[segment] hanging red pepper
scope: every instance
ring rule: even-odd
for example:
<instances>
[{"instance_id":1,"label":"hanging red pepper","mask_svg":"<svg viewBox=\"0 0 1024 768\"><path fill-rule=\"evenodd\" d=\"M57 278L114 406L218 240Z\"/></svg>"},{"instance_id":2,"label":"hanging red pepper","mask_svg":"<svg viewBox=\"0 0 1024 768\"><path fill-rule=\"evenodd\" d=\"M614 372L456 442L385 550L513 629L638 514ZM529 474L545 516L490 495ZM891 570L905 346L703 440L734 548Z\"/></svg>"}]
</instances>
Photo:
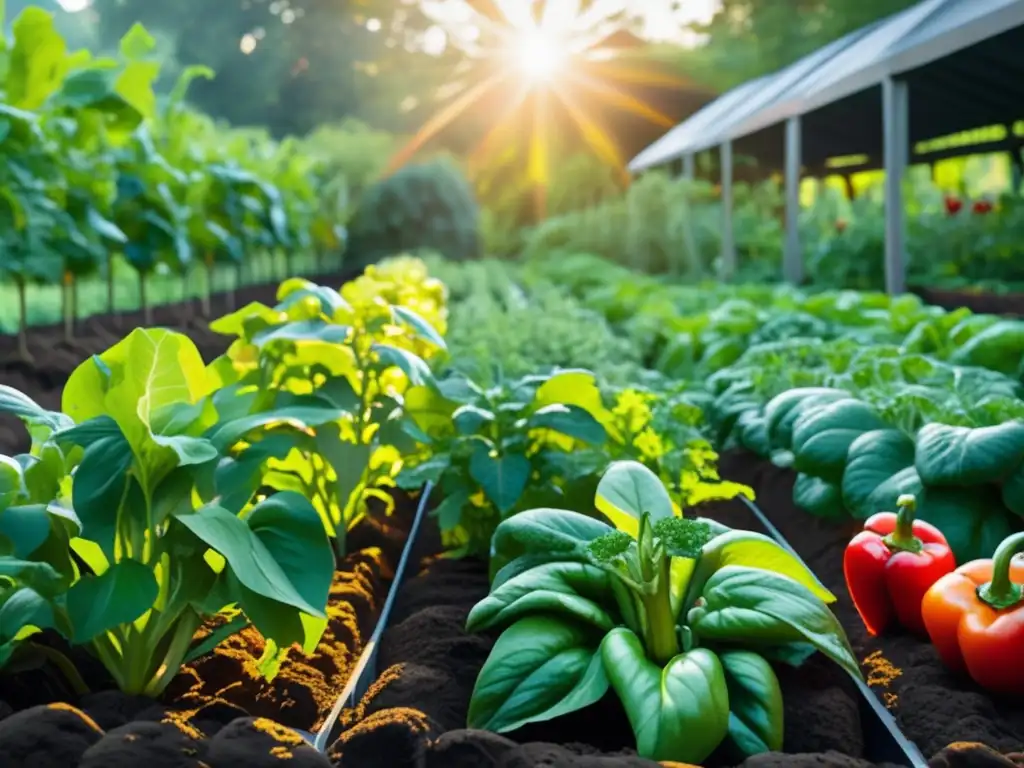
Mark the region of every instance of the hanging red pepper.
<instances>
[{"instance_id":1,"label":"hanging red pepper","mask_svg":"<svg viewBox=\"0 0 1024 768\"><path fill-rule=\"evenodd\" d=\"M849 543L844 556L844 573L848 589L857 610L868 631L874 635L880 634L896 619L906 629L925 636L926 630L921 614L921 602L926 592L937 580L956 569L955 558L944 535L935 527L923 521L914 520L916 501L914 495L901 495L897 501L898 513L882 512L874 515L865 522L864 530Z\"/></svg>"},{"instance_id":2,"label":"hanging red pepper","mask_svg":"<svg viewBox=\"0 0 1024 768\"><path fill-rule=\"evenodd\" d=\"M1014 556L1024 551L1024 533L1017 533L1004 540L996 550L993 558L971 561L937 581L925 595L922 605L923 618L930 638L946 665L955 671L966 671L976 683L994 693L1017 695L1024 693L1024 562L1014 562Z\"/></svg>"},{"instance_id":3,"label":"hanging red pepper","mask_svg":"<svg viewBox=\"0 0 1024 768\"><path fill-rule=\"evenodd\" d=\"M958 198L951 196L946 196L944 199L944 203L947 215L951 216L956 214L963 208L963 202Z\"/></svg>"},{"instance_id":4,"label":"hanging red pepper","mask_svg":"<svg viewBox=\"0 0 1024 768\"><path fill-rule=\"evenodd\" d=\"M993 210L993 205L990 201L982 199L974 202L972 209L973 213L979 215L987 214Z\"/></svg>"}]
</instances>

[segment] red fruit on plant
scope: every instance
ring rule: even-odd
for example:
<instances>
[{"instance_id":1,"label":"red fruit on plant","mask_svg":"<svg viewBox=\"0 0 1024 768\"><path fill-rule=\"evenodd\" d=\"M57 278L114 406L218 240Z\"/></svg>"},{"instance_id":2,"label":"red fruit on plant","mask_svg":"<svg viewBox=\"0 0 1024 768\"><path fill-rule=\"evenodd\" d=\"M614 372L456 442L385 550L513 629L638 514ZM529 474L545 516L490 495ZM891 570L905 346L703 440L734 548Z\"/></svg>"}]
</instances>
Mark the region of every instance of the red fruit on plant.
<instances>
[{"instance_id":1,"label":"red fruit on plant","mask_svg":"<svg viewBox=\"0 0 1024 768\"><path fill-rule=\"evenodd\" d=\"M923 597L935 582L955 569L956 562L945 536L933 525L913 519L917 500L911 495L901 495L897 502L899 513L883 512L872 516L865 523L864 530L851 540L844 554L844 573L850 595L863 622L871 635L878 635L896 620L903 627L924 637L927 632L921 610Z\"/></svg>"},{"instance_id":2,"label":"red fruit on plant","mask_svg":"<svg viewBox=\"0 0 1024 768\"><path fill-rule=\"evenodd\" d=\"M946 196L944 200L945 208L948 215L955 215L963 208L963 202L959 199L952 196Z\"/></svg>"},{"instance_id":3,"label":"red fruit on plant","mask_svg":"<svg viewBox=\"0 0 1024 768\"><path fill-rule=\"evenodd\" d=\"M993 210L993 206L991 202L987 200L979 200L974 202L972 207L973 213L982 215L990 212Z\"/></svg>"}]
</instances>

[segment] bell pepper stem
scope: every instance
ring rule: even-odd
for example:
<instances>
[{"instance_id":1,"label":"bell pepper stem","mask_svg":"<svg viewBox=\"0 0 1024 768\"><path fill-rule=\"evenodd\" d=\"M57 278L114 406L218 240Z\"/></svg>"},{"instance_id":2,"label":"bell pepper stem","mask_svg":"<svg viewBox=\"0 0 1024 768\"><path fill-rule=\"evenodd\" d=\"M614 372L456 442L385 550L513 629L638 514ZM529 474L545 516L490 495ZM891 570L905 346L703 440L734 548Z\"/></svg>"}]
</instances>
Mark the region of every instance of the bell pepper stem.
<instances>
[{"instance_id":1,"label":"bell pepper stem","mask_svg":"<svg viewBox=\"0 0 1024 768\"><path fill-rule=\"evenodd\" d=\"M889 550L917 553L921 551L923 547L922 541L914 535L913 528L916 511L916 497L910 494L902 494L897 501L898 510L895 530L883 539Z\"/></svg>"},{"instance_id":2,"label":"bell pepper stem","mask_svg":"<svg viewBox=\"0 0 1024 768\"><path fill-rule=\"evenodd\" d=\"M1011 581L1010 572L1013 557L1024 551L1024 531L1007 537L997 548L992 559L993 569L993 575L991 581L978 587L977 595L980 600L997 610L1001 610L1012 607L1024 602L1024 590L1022 586Z\"/></svg>"}]
</instances>

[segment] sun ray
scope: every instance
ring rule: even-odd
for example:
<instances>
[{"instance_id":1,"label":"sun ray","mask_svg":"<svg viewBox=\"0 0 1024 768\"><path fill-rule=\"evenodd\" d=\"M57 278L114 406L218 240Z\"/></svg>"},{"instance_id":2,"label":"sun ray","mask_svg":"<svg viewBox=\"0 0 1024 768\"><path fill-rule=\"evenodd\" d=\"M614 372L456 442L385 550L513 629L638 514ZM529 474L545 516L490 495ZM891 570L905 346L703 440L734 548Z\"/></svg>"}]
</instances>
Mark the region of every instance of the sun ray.
<instances>
[{"instance_id":1,"label":"sun ray","mask_svg":"<svg viewBox=\"0 0 1024 768\"><path fill-rule=\"evenodd\" d=\"M630 178L625 161L611 137L580 105L574 96L569 93L567 89L556 87L555 92L571 118L576 124L584 140L603 161L616 168L626 184Z\"/></svg>"},{"instance_id":2,"label":"sun ray","mask_svg":"<svg viewBox=\"0 0 1024 768\"><path fill-rule=\"evenodd\" d=\"M590 60L586 65L592 77L602 77L616 80L621 83L669 89L693 88L695 84L687 78L658 71L652 68L633 67L620 59L608 61Z\"/></svg>"},{"instance_id":3,"label":"sun ray","mask_svg":"<svg viewBox=\"0 0 1024 768\"><path fill-rule=\"evenodd\" d=\"M487 155L493 151L498 141L506 135L510 129L509 118L522 107L531 91L530 83L523 83L517 89L515 95L510 98L499 113L494 118L494 124L470 155L467 162L468 166L472 169L482 165Z\"/></svg>"},{"instance_id":4,"label":"sun ray","mask_svg":"<svg viewBox=\"0 0 1024 768\"><path fill-rule=\"evenodd\" d=\"M567 75L568 79L584 88L601 100L665 128L672 128L676 122L663 113L631 95L607 83L591 77L583 73L572 73Z\"/></svg>"},{"instance_id":5,"label":"sun ray","mask_svg":"<svg viewBox=\"0 0 1024 768\"><path fill-rule=\"evenodd\" d=\"M527 177L533 183L535 215L538 221L546 216L549 179L549 143L548 132L550 128L549 111L549 102L551 91L547 89L536 89L534 93L534 122L531 138Z\"/></svg>"},{"instance_id":6,"label":"sun ray","mask_svg":"<svg viewBox=\"0 0 1024 768\"><path fill-rule=\"evenodd\" d=\"M391 173L403 165L427 143L470 107L512 76L508 73L496 72L482 81L472 86L426 121L413 138L396 153L389 162L386 173Z\"/></svg>"}]
</instances>

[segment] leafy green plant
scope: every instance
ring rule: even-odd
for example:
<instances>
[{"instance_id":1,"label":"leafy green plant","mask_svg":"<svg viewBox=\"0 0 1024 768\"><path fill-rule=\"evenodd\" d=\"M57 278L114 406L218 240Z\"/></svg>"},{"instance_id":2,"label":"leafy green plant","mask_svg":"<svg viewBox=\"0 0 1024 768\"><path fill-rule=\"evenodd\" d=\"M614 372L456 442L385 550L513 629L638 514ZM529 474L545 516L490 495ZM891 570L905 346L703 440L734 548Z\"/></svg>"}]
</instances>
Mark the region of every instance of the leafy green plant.
<instances>
[{"instance_id":1,"label":"leafy green plant","mask_svg":"<svg viewBox=\"0 0 1024 768\"><path fill-rule=\"evenodd\" d=\"M567 370L545 375L532 375L484 388L459 374L439 381L437 392L422 387L409 391L407 398L413 417L431 440L419 462L406 467L398 477L399 486L417 488L427 481L436 483L444 498L433 512L438 520L444 542L454 556L486 555L495 528L502 519L532 506L556 504L588 508L608 436L599 419L605 415L593 374L583 370Z\"/></svg>"},{"instance_id":2,"label":"leafy green plant","mask_svg":"<svg viewBox=\"0 0 1024 768\"><path fill-rule=\"evenodd\" d=\"M415 452L418 440L426 438L407 414L403 394L411 387L434 388L434 378L425 359L444 351L444 342L437 329L408 306L387 301L388 296L431 309L438 323L444 318L434 287L424 273L421 283L397 287L400 278L377 280L374 272L338 291L297 278L284 282L278 292L279 303L273 308L255 303L212 323L213 331L236 337L227 354L214 363L221 385L239 394L235 416L213 437L220 450L232 450L232 462L219 468L213 482L215 490L238 473L248 478L247 490L254 493L260 484L281 490L292 490L313 501L339 554L344 554L346 532L366 514L368 501L375 498L390 509L394 500L382 489L393 485L404 455Z\"/></svg>"},{"instance_id":3,"label":"leafy green plant","mask_svg":"<svg viewBox=\"0 0 1024 768\"><path fill-rule=\"evenodd\" d=\"M559 717L599 701L611 687L619 698L633 727L638 753L650 759L700 763L725 740L742 756L783 749L783 696L771 662L798 665L819 651L856 677L861 674L842 628L826 605L835 599L799 561L765 535L731 530L708 520L679 518L657 476L635 462L612 463L598 484L596 506L612 513L616 528L587 516L559 509L531 509L499 524L492 542L491 593L474 607L466 623L469 630L503 629L476 681L467 725L501 732Z\"/></svg>"},{"instance_id":4,"label":"leafy green plant","mask_svg":"<svg viewBox=\"0 0 1024 768\"><path fill-rule=\"evenodd\" d=\"M107 351L86 361L71 375L63 393L62 413L48 413L20 393L4 391L1 406L28 422L34 439L33 453L2 463L6 489L0 513L0 597L4 619L3 654L9 658L18 643L39 629L54 628L74 644L89 646L124 692L157 696L177 673L201 624L220 613L230 618L214 632L212 645L249 621L265 636L271 656L298 642L308 654L315 647L326 624L325 608L334 565L327 536L312 503L296 493L280 493L228 511L217 498L202 503L202 478L223 459L215 439L234 393L215 392L215 382L189 338L163 329L137 330Z\"/></svg>"},{"instance_id":5,"label":"leafy green plant","mask_svg":"<svg viewBox=\"0 0 1024 768\"><path fill-rule=\"evenodd\" d=\"M350 224L349 243L352 254L362 263L370 263L384 257L420 250L434 251L454 260L465 260L480 256L480 235L479 210L471 189L456 167L446 161L434 161L428 163L406 166L370 187L364 192Z\"/></svg>"}]
</instances>

